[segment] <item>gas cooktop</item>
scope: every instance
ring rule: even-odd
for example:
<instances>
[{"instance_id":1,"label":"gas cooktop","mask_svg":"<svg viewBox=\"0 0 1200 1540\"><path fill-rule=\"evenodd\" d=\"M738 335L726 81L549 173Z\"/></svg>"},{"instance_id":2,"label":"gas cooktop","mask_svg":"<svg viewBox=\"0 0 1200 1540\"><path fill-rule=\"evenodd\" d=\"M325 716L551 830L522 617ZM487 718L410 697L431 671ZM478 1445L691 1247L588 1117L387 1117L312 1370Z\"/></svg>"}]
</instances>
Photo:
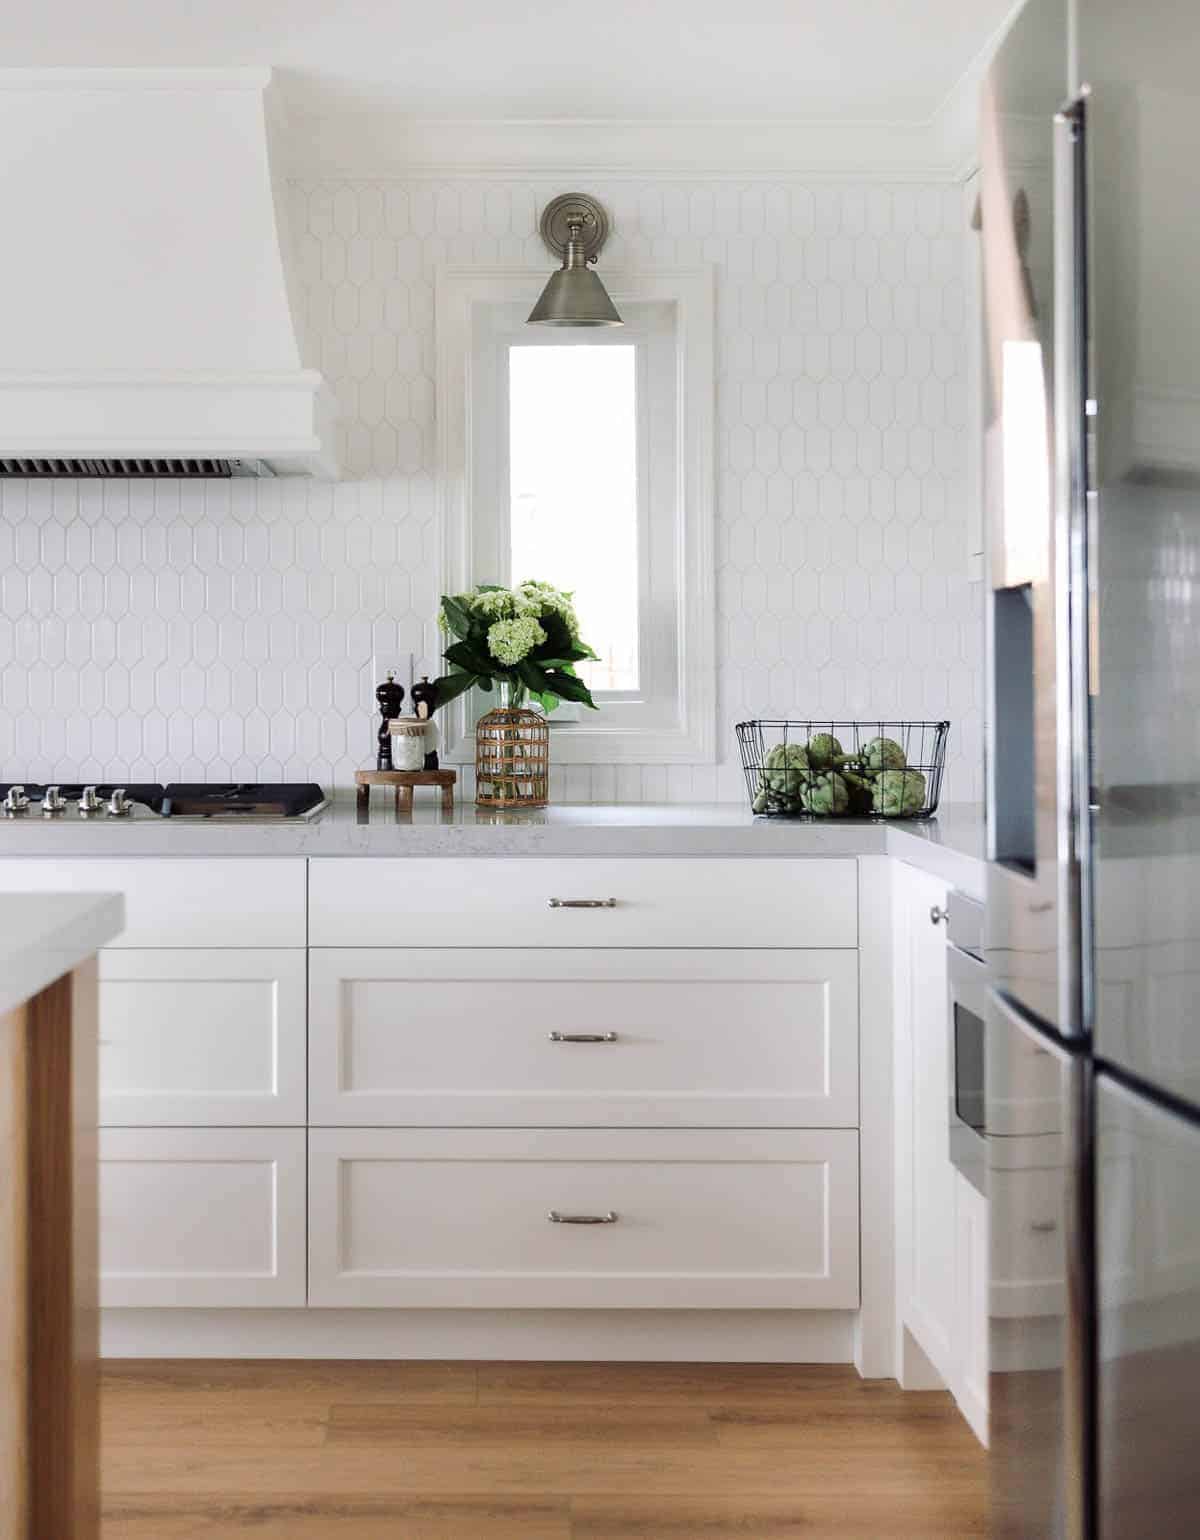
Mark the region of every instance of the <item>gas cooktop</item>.
<instances>
[{"instance_id":1,"label":"gas cooktop","mask_svg":"<svg viewBox=\"0 0 1200 1540\"><path fill-rule=\"evenodd\" d=\"M149 817L217 821L268 821L311 818L326 806L326 798L316 783L259 784L255 783L186 783L121 785L99 783L0 783L0 812L6 818L28 818L52 821L120 818L141 820Z\"/></svg>"}]
</instances>

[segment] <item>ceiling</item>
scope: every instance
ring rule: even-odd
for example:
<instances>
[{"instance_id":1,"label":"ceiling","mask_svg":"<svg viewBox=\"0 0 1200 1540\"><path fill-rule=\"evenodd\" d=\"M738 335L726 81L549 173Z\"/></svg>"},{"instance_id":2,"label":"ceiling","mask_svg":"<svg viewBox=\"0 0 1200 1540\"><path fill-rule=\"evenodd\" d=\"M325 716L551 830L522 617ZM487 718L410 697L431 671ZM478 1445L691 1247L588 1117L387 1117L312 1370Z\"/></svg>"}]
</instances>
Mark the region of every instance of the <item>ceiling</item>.
<instances>
[{"instance_id":1,"label":"ceiling","mask_svg":"<svg viewBox=\"0 0 1200 1540\"><path fill-rule=\"evenodd\" d=\"M724 0L435 0L78 0L38 0L38 4L9 7L3 26L5 65L75 66L220 65L267 64L279 67L296 104L316 110L388 106L416 119L821 119L912 123L928 121L1012 6L1012 0Z\"/></svg>"}]
</instances>

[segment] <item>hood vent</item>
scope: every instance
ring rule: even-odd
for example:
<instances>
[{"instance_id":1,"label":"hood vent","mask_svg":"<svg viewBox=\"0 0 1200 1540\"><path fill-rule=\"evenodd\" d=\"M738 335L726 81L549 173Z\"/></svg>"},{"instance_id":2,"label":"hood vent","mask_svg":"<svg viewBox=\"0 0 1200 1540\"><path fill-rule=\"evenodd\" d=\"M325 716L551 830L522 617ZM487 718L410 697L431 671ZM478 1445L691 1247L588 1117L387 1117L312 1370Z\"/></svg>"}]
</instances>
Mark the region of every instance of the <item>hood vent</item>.
<instances>
[{"instance_id":1,"label":"hood vent","mask_svg":"<svg viewBox=\"0 0 1200 1540\"><path fill-rule=\"evenodd\" d=\"M60 70L0 69L0 205L5 211L0 274L0 474L89 476L238 475L260 461L269 474L334 475L334 401L320 374L303 365L289 288L288 244L271 171L270 136L278 125L268 70Z\"/></svg>"}]
</instances>

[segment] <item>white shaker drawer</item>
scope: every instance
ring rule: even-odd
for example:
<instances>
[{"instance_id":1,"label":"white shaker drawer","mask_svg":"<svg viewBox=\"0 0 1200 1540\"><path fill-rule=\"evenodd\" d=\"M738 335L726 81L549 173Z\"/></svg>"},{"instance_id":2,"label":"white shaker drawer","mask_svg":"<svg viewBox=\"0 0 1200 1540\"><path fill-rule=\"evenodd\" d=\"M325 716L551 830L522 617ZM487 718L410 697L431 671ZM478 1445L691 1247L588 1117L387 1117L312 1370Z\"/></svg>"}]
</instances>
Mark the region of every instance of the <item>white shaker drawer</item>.
<instances>
[{"instance_id":1,"label":"white shaker drawer","mask_svg":"<svg viewBox=\"0 0 1200 1540\"><path fill-rule=\"evenodd\" d=\"M1010 1318L1059 1314L1064 1307L1065 1293L1064 1187L1067 1179L1061 1167L1000 1169L993 1165L988 1172L988 1189L991 1226L1001 1228L1006 1238L1005 1267L991 1278L989 1312L995 1318Z\"/></svg>"},{"instance_id":2,"label":"white shaker drawer","mask_svg":"<svg viewBox=\"0 0 1200 1540\"><path fill-rule=\"evenodd\" d=\"M108 1125L304 1125L306 1116L306 954L304 950L218 949L113 950L100 953L100 1123Z\"/></svg>"},{"instance_id":3,"label":"white shaker drawer","mask_svg":"<svg viewBox=\"0 0 1200 1540\"><path fill-rule=\"evenodd\" d=\"M856 1132L498 1131L313 1130L310 1135L309 1305L546 1308L855 1308L858 1304L858 1141Z\"/></svg>"},{"instance_id":4,"label":"white shaker drawer","mask_svg":"<svg viewBox=\"0 0 1200 1540\"><path fill-rule=\"evenodd\" d=\"M100 1290L102 1306L250 1307L301 1306L305 1303L305 1132L301 1129L104 1130L100 1138Z\"/></svg>"},{"instance_id":5,"label":"white shaker drawer","mask_svg":"<svg viewBox=\"0 0 1200 1540\"><path fill-rule=\"evenodd\" d=\"M623 859L326 858L309 861L310 944L314 946L497 947L855 947L857 943L857 873L854 859Z\"/></svg>"},{"instance_id":6,"label":"white shaker drawer","mask_svg":"<svg viewBox=\"0 0 1200 1540\"><path fill-rule=\"evenodd\" d=\"M451 1126L610 1126L855 1127L858 1120L858 959L855 951L428 950L313 949L309 985L310 1114L312 1124Z\"/></svg>"},{"instance_id":7,"label":"white shaker drawer","mask_svg":"<svg viewBox=\"0 0 1200 1540\"><path fill-rule=\"evenodd\" d=\"M176 859L148 856L130 860L82 859L73 860L23 859L0 861L0 891L119 892L125 896L126 926L111 946L118 948L181 947L303 947L306 943L305 900L305 862L301 859Z\"/></svg>"}]
</instances>

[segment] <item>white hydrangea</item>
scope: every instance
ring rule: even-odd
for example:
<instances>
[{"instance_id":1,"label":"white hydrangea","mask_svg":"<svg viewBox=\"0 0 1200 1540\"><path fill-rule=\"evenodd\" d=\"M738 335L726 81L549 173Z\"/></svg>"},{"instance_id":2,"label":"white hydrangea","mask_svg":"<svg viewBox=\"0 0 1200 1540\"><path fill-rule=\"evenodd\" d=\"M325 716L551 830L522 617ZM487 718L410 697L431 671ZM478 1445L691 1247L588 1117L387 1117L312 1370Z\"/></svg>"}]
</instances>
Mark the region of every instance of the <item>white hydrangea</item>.
<instances>
[{"instance_id":1,"label":"white hydrangea","mask_svg":"<svg viewBox=\"0 0 1200 1540\"><path fill-rule=\"evenodd\" d=\"M506 666L515 666L546 640L546 633L534 615L521 615L514 618L497 620L489 629L487 637L489 650L493 658L499 663Z\"/></svg>"}]
</instances>

